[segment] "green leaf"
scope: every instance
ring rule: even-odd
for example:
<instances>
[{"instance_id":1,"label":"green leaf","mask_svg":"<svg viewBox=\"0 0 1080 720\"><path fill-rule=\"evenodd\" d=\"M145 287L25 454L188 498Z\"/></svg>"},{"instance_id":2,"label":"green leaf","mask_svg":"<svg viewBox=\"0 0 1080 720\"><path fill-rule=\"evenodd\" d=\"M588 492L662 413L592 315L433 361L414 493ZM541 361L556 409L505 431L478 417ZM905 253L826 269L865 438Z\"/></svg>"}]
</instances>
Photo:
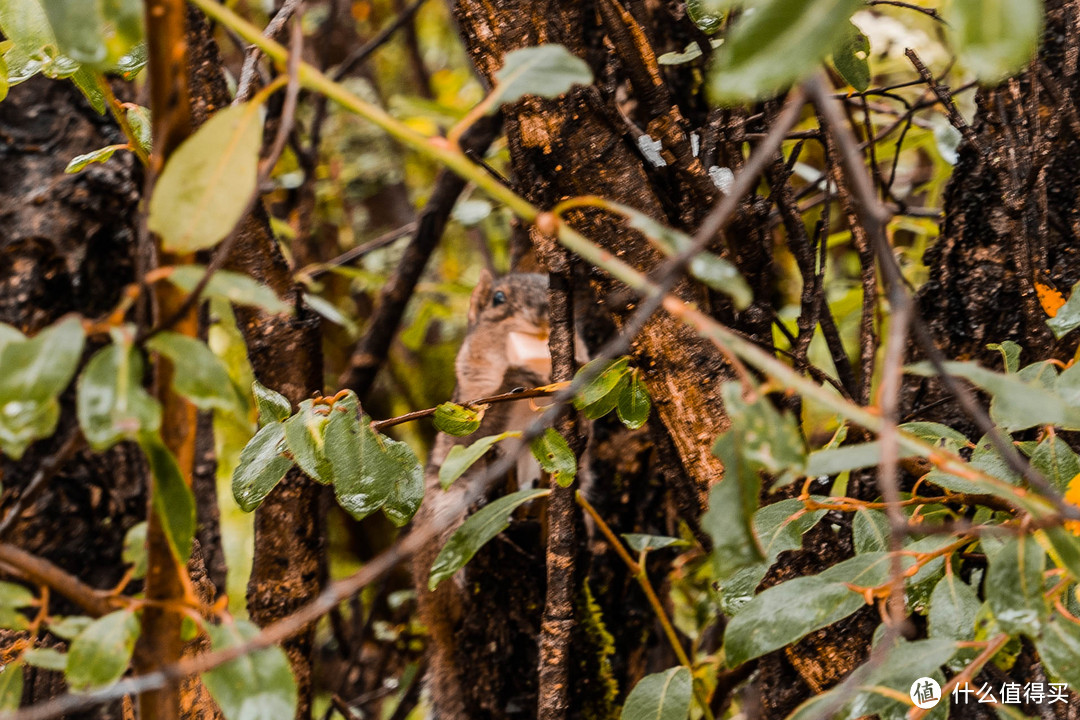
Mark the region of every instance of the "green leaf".
<instances>
[{"instance_id":1,"label":"green leaf","mask_svg":"<svg viewBox=\"0 0 1080 720\"><path fill-rule=\"evenodd\" d=\"M72 641L67 657L66 679L72 690L79 691L88 690L109 685L119 680L128 667L140 629L138 617L131 610L119 610L94 621Z\"/></svg>"},{"instance_id":2,"label":"green leaf","mask_svg":"<svg viewBox=\"0 0 1080 720\"><path fill-rule=\"evenodd\" d=\"M1056 338L1060 339L1080 325L1080 295L1077 291L1080 286L1079 282L1072 287L1069 298L1063 306L1059 308L1055 316L1047 319L1047 324L1053 332Z\"/></svg>"},{"instance_id":3,"label":"green leaf","mask_svg":"<svg viewBox=\"0 0 1080 720\"><path fill-rule=\"evenodd\" d=\"M690 544L687 541L674 537L635 533L622 533L621 536L630 548L639 553L643 551L659 549L675 546L686 546Z\"/></svg>"},{"instance_id":4,"label":"green leaf","mask_svg":"<svg viewBox=\"0 0 1080 720\"><path fill-rule=\"evenodd\" d=\"M294 463L282 453L286 451L285 428L281 422L273 421L261 428L243 449L232 477L232 489L234 498L241 509L247 512L251 512L258 507L269 493L284 477Z\"/></svg>"},{"instance_id":5,"label":"green leaf","mask_svg":"<svg viewBox=\"0 0 1080 720\"><path fill-rule=\"evenodd\" d=\"M219 110L171 155L159 178L149 204L148 228L162 237L163 249L180 255L212 247L225 238L242 217L249 199L255 192L258 159L262 140L262 107L249 102Z\"/></svg>"},{"instance_id":6,"label":"green leaf","mask_svg":"<svg viewBox=\"0 0 1080 720\"><path fill-rule=\"evenodd\" d=\"M1043 572L1045 552L1032 536L1020 535L1007 540L999 551L990 557L985 585L987 601L998 623L1004 631L1013 634L1022 633L1036 638L1047 615L1046 601L1043 595Z\"/></svg>"},{"instance_id":7,"label":"green leaf","mask_svg":"<svg viewBox=\"0 0 1080 720\"><path fill-rule=\"evenodd\" d=\"M600 370L593 379L586 383L574 398L574 404L579 410L598 403L606 398L614 392L623 376L630 372L628 356L612 360L600 359L589 362L577 371L576 376Z\"/></svg>"},{"instance_id":8,"label":"green leaf","mask_svg":"<svg viewBox=\"0 0 1080 720\"><path fill-rule=\"evenodd\" d=\"M974 639L975 629L975 619L981 603L974 589L953 573L949 572L937 583L931 595L928 616L930 637L942 637L965 641Z\"/></svg>"},{"instance_id":9,"label":"green leaf","mask_svg":"<svg viewBox=\"0 0 1080 720\"><path fill-rule=\"evenodd\" d=\"M639 680L627 697L621 716L621 720L688 720L692 694L692 675L688 668L680 666L671 668L663 672L647 675Z\"/></svg>"},{"instance_id":10,"label":"green leaf","mask_svg":"<svg viewBox=\"0 0 1080 720\"><path fill-rule=\"evenodd\" d=\"M147 523L143 521L131 527L125 535L122 551L122 559L124 563L133 565L132 578L139 579L145 577L147 570Z\"/></svg>"},{"instance_id":11,"label":"green leaf","mask_svg":"<svg viewBox=\"0 0 1080 720\"><path fill-rule=\"evenodd\" d=\"M91 447L97 450L103 450L122 440L135 438L139 433L154 433L161 426L161 406L142 386L143 376L143 358L128 344L119 344L115 342L98 351L87 364L79 379L77 398L77 413L80 425Z\"/></svg>"},{"instance_id":12,"label":"green leaf","mask_svg":"<svg viewBox=\"0 0 1080 720\"><path fill-rule=\"evenodd\" d=\"M739 382L726 382L721 389L721 395L732 422L733 431L738 433L737 450L754 469L762 469L772 474L788 473L789 480L801 474L806 462L806 449L798 424L790 412L779 412L765 396L759 396L751 403L744 402Z\"/></svg>"},{"instance_id":13,"label":"green leaf","mask_svg":"<svg viewBox=\"0 0 1080 720\"><path fill-rule=\"evenodd\" d=\"M995 83L1020 70L1030 61L1037 48L1042 29L1044 9L1040 0L951 0L946 9L946 28L961 63L973 72L983 83Z\"/></svg>"},{"instance_id":14,"label":"green leaf","mask_svg":"<svg viewBox=\"0 0 1080 720\"><path fill-rule=\"evenodd\" d=\"M1033 467L1063 493L1067 491L1069 483L1080 471L1080 458L1059 435L1048 435L1037 445L1030 459Z\"/></svg>"},{"instance_id":15,"label":"green leaf","mask_svg":"<svg viewBox=\"0 0 1080 720\"><path fill-rule=\"evenodd\" d=\"M882 512L875 510L860 509L856 512L852 521L853 539L856 553L877 552L887 551L889 547L890 526L886 515Z\"/></svg>"},{"instance_id":16,"label":"green leaf","mask_svg":"<svg viewBox=\"0 0 1080 720\"><path fill-rule=\"evenodd\" d=\"M826 56L848 29L850 16L863 5L863 0L767 0L755 4L754 12L744 14L731 30L725 43L716 54L709 81L710 95L714 101L724 104L734 104L770 97L816 70L818 63Z\"/></svg>"},{"instance_id":17,"label":"green leaf","mask_svg":"<svg viewBox=\"0 0 1080 720\"><path fill-rule=\"evenodd\" d=\"M701 527L713 539L712 557L718 580L722 582L744 567L759 563L765 557L759 541L752 528L752 519L757 511L761 486L760 476L739 451L739 432L734 428L718 438L712 449L724 466L724 477L710 488L708 508L701 518Z\"/></svg>"},{"instance_id":18,"label":"green leaf","mask_svg":"<svg viewBox=\"0 0 1080 720\"><path fill-rule=\"evenodd\" d=\"M150 338L146 344L147 349L167 357L174 367L173 383L175 390L203 410L216 410L230 414L245 421L248 411L248 405L239 395L224 363L203 341L174 332L164 331Z\"/></svg>"},{"instance_id":19,"label":"green leaf","mask_svg":"<svg viewBox=\"0 0 1080 720\"><path fill-rule=\"evenodd\" d=\"M496 85L487 101L492 112L500 105L514 102L527 95L553 98L568 92L574 84L587 85L593 83L593 75L588 65L560 44L544 44L511 51L505 55L503 67L495 74Z\"/></svg>"},{"instance_id":20,"label":"green leaf","mask_svg":"<svg viewBox=\"0 0 1080 720\"><path fill-rule=\"evenodd\" d=\"M842 37L833 45L832 52L833 64L843 79L858 92L864 92L869 86L871 78L869 64L870 44L868 39L854 24L849 22Z\"/></svg>"},{"instance_id":21,"label":"green leaf","mask_svg":"<svg viewBox=\"0 0 1080 720\"><path fill-rule=\"evenodd\" d=\"M630 376L630 381L621 390L618 396L617 413L619 418L628 429L635 430L643 426L648 418L651 407L651 402L647 391L637 372L633 371Z\"/></svg>"},{"instance_id":22,"label":"green leaf","mask_svg":"<svg viewBox=\"0 0 1080 720\"><path fill-rule=\"evenodd\" d=\"M815 451L809 455L805 471L806 475L812 477L829 476L856 469L875 466L880 462L881 450L880 441L874 441ZM901 457L911 457L912 453L901 450Z\"/></svg>"},{"instance_id":23,"label":"green leaf","mask_svg":"<svg viewBox=\"0 0 1080 720\"><path fill-rule=\"evenodd\" d=\"M192 542L196 529L196 518L195 501L191 488L187 485L176 459L156 433L143 433L138 440L148 461L153 481L152 505L162 524L167 538L181 565L186 564L191 554Z\"/></svg>"},{"instance_id":24,"label":"green leaf","mask_svg":"<svg viewBox=\"0 0 1080 720\"><path fill-rule=\"evenodd\" d=\"M433 417L434 426L441 431L454 436L464 436L472 434L479 428L483 417L483 410L465 407L451 402L446 402L437 406Z\"/></svg>"},{"instance_id":25,"label":"green leaf","mask_svg":"<svg viewBox=\"0 0 1080 720\"><path fill-rule=\"evenodd\" d=\"M117 144L108 146L74 157L67 165L64 172L70 174L76 173L84 169L91 163L104 163L114 155L116 151L126 149L126 144Z\"/></svg>"},{"instance_id":26,"label":"green leaf","mask_svg":"<svg viewBox=\"0 0 1080 720\"><path fill-rule=\"evenodd\" d=\"M126 118L135 135L135 141L139 144L140 148L148 154L152 152L152 125L149 109L143 106L131 104L125 106L125 112Z\"/></svg>"},{"instance_id":27,"label":"green leaf","mask_svg":"<svg viewBox=\"0 0 1080 720\"><path fill-rule=\"evenodd\" d=\"M73 60L58 54L56 37L39 0L0 0L0 32L14 44L5 54L8 66L8 78L11 84L17 84L42 71L51 77L67 76L78 70L78 64Z\"/></svg>"},{"instance_id":28,"label":"green leaf","mask_svg":"<svg viewBox=\"0 0 1080 720\"><path fill-rule=\"evenodd\" d=\"M68 657L67 653L61 651L53 648L29 648L23 656L27 664L31 666L58 672L65 672L67 668Z\"/></svg>"},{"instance_id":29,"label":"green leaf","mask_svg":"<svg viewBox=\"0 0 1080 720\"><path fill-rule=\"evenodd\" d=\"M861 587L876 587L888 579L889 562L888 553L866 553L847 560L815 576L799 577L767 589L748 602L730 621L725 631L724 646L728 666L733 667L794 642L809 633L827 626L853 613L864 605L863 597L849 588L847 583Z\"/></svg>"},{"instance_id":30,"label":"green leaf","mask_svg":"<svg viewBox=\"0 0 1080 720\"><path fill-rule=\"evenodd\" d=\"M260 307L269 313L292 313L292 307L281 300L272 289L248 276L240 273L218 270L211 277L201 296L208 298L222 298L236 305ZM205 267L198 265L185 265L173 268L167 279L182 290L192 292L206 273Z\"/></svg>"},{"instance_id":31,"label":"green leaf","mask_svg":"<svg viewBox=\"0 0 1080 720\"><path fill-rule=\"evenodd\" d=\"M58 637L68 640L72 640L76 637L92 623L93 619L87 616L69 616L67 617L50 617L48 627L50 633Z\"/></svg>"},{"instance_id":32,"label":"green leaf","mask_svg":"<svg viewBox=\"0 0 1080 720\"><path fill-rule=\"evenodd\" d=\"M20 707L23 690L23 663L19 660L0 667L0 711L14 712Z\"/></svg>"},{"instance_id":33,"label":"green leaf","mask_svg":"<svg viewBox=\"0 0 1080 720\"><path fill-rule=\"evenodd\" d=\"M551 478L562 487L568 487L573 481L577 472L577 460L573 452L562 435L552 428L547 428L544 433L530 441L530 450L539 463L542 469L550 474Z\"/></svg>"},{"instance_id":34,"label":"green leaf","mask_svg":"<svg viewBox=\"0 0 1080 720\"><path fill-rule=\"evenodd\" d=\"M28 589L21 585L15 583L0 581L0 606L12 609L27 607L34 605L36 601L34 594Z\"/></svg>"},{"instance_id":35,"label":"green leaf","mask_svg":"<svg viewBox=\"0 0 1080 720\"><path fill-rule=\"evenodd\" d=\"M533 488L519 491L497 499L482 508L466 519L462 525L453 533L439 553L432 566L428 584L429 590L434 591L442 581L453 576L458 570L465 566L481 547L508 527L512 513L521 505L539 497L549 494L550 490Z\"/></svg>"},{"instance_id":36,"label":"green leaf","mask_svg":"<svg viewBox=\"0 0 1080 720\"><path fill-rule=\"evenodd\" d=\"M1015 373L1019 368L1019 361L1022 348L1015 341L1008 340L1001 343L992 343L987 345L987 349L999 351L1002 356L1005 373Z\"/></svg>"},{"instance_id":37,"label":"green leaf","mask_svg":"<svg viewBox=\"0 0 1080 720\"><path fill-rule=\"evenodd\" d=\"M203 674L202 680L227 720L256 720L274 718L291 718L295 716L298 699L297 688L287 656L280 647L270 646L241 656ZM207 626L213 650L217 651L242 645L258 635L260 629L250 621L238 620L231 623Z\"/></svg>"},{"instance_id":38,"label":"green leaf","mask_svg":"<svg viewBox=\"0 0 1080 720\"><path fill-rule=\"evenodd\" d=\"M252 392L255 399L261 425L266 425L273 422L282 422L289 418L292 413L291 403L281 394L263 385L256 379L252 385Z\"/></svg>"},{"instance_id":39,"label":"green leaf","mask_svg":"<svg viewBox=\"0 0 1080 720\"><path fill-rule=\"evenodd\" d=\"M1074 689L1080 686L1080 625L1055 613L1044 625L1042 635L1036 639L1036 647L1040 658L1047 666L1052 675L1065 681Z\"/></svg>"},{"instance_id":40,"label":"green leaf","mask_svg":"<svg viewBox=\"0 0 1080 720\"><path fill-rule=\"evenodd\" d=\"M16 631L24 631L29 629L29 623L25 615L11 608L0 605L0 629L4 629Z\"/></svg>"},{"instance_id":41,"label":"green leaf","mask_svg":"<svg viewBox=\"0 0 1080 720\"><path fill-rule=\"evenodd\" d=\"M945 362L945 368L947 372L964 378L992 396L991 418L1008 432L1022 430L1039 425L1052 425L1070 429L1080 429L1080 407L1074 407L1052 390L1047 388L1044 376L1029 377L1021 373L1004 375L987 370L973 363L963 362ZM932 377L936 372L927 361L907 367L907 373Z\"/></svg>"},{"instance_id":42,"label":"green leaf","mask_svg":"<svg viewBox=\"0 0 1080 720\"><path fill-rule=\"evenodd\" d=\"M469 446L453 445L439 470L439 479L441 487L445 490L483 456L496 443L510 437L520 437L521 432L506 432L499 434L480 438Z\"/></svg>"},{"instance_id":43,"label":"green leaf","mask_svg":"<svg viewBox=\"0 0 1080 720\"><path fill-rule=\"evenodd\" d=\"M398 527L404 526L412 519L422 502L424 491L424 475L423 468L411 447L407 444L382 435L377 435L378 444L376 452L365 452L362 458L362 463L380 483L389 484L390 491L382 508L384 514Z\"/></svg>"},{"instance_id":44,"label":"green leaf","mask_svg":"<svg viewBox=\"0 0 1080 720\"><path fill-rule=\"evenodd\" d=\"M98 81L98 74L84 66L79 66L76 71L70 75L70 79L82 93L93 109L99 114L104 115L106 110L106 99Z\"/></svg>"},{"instance_id":45,"label":"green leaf","mask_svg":"<svg viewBox=\"0 0 1080 720\"><path fill-rule=\"evenodd\" d=\"M328 485L333 483L333 469L325 453L325 440L324 435L329 416L323 413L325 406L315 406L311 398L301 402L297 413L284 422L284 430L288 449L296 463L304 473L317 482Z\"/></svg>"},{"instance_id":46,"label":"green leaf","mask_svg":"<svg viewBox=\"0 0 1080 720\"><path fill-rule=\"evenodd\" d=\"M37 439L51 435L55 430L60 414L58 396L64 391L74 374L80 360L84 343L84 335L80 319L75 316L67 316L28 339L19 339L14 333L5 331L5 339L0 347L0 414L0 450L14 459L20 458L28 446Z\"/></svg>"},{"instance_id":47,"label":"green leaf","mask_svg":"<svg viewBox=\"0 0 1080 720\"><path fill-rule=\"evenodd\" d=\"M105 0L74 2L67 0L41 0L56 36L61 52L78 62L102 69L115 69L123 56L129 53L142 39L142 17L140 4L135 0Z\"/></svg>"}]
</instances>

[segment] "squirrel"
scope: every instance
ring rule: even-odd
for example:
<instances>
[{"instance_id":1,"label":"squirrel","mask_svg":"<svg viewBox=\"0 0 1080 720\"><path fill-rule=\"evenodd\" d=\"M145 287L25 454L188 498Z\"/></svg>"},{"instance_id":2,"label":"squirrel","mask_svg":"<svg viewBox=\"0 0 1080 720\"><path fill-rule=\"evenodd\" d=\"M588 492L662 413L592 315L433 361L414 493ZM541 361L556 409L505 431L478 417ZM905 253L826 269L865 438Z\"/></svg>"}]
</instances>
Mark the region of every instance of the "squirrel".
<instances>
[{"instance_id":1,"label":"squirrel","mask_svg":"<svg viewBox=\"0 0 1080 720\"><path fill-rule=\"evenodd\" d=\"M453 530L448 530L415 557L413 567L420 617L430 633L426 682L434 720L501 720L535 717L537 641L544 599L544 555L539 524L535 519L517 522L503 535L484 547L463 570L431 592L427 586L431 565ZM466 337L454 363L457 382L454 401L465 402L518 388L549 384L552 364L548 348L547 276L529 273L512 273L496 280L485 270L471 297ZM488 408L477 432L467 438L438 435L426 472L425 497L414 523L419 527L461 511L461 500L469 480L485 473L485 462L479 462L445 491L439 486L438 469L454 444L467 444L476 438L511 430L524 430L537 414L529 401L496 404ZM540 479L540 467L527 451L518 461L516 476L508 479L509 488L529 486ZM463 518L453 518L455 529Z\"/></svg>"}]
</instances>

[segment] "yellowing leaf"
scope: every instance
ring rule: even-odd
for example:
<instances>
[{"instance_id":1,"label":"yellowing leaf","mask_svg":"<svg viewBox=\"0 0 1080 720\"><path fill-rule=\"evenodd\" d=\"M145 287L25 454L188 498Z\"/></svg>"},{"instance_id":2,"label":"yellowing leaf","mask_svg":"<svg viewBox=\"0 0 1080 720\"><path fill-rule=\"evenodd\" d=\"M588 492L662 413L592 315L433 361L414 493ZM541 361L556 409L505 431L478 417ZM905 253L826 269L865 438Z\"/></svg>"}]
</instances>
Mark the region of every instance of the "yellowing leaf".
<instances>
[{"instance_id":1,"label":"yellowing leaf","mask_svg":"<svg viewBox=\"0 0 1080 720\"><path fill-rule=\"evenodd\" d=\"M227 235L241 218L249 198L256 190L258 156L262 140L262 114L260 105L246 103L219 111L179 147L166 164L150 201L148 224L150 230L160 235L165 249L176 253L189 253L214 246Z\"/></svg>"}]
</instances>

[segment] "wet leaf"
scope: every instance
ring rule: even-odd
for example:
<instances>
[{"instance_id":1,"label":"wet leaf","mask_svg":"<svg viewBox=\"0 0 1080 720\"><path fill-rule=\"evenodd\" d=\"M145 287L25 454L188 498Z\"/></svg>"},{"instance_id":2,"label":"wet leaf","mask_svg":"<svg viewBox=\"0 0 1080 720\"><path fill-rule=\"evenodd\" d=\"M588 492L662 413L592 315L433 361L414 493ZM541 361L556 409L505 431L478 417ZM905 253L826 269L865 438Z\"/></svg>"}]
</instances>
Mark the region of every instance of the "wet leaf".
<instances>
[{"instance_id":1,"label":"wet leaf","mask_svg":"<svg viewBox=\"0 0 1080 720\"><path fill-rule=\"evenodd\" d=\"M128 344L115 342L98 351L87 364L79 379L77 398L77 413L80 425L91 447L97 450L103 450L124 439L133 439L140 433L154 433L161 426L161 406L142 386L144 372L142 355Z\"/></svg>"},{"instance_id":2,"label":"wet leaf","mask_svg":"<svg viewBox=\"0 0 1080 720\"><path fill-rule=\"evenodd\" d=\"M1043 572L1045 552L1031 536L1020 535L1007 540L1001 549L990 557L985 586L988 604L1001 628L1011 634L1023 633L1033 637L1037 637L1047 615L1046 601L1043 595Z\"/></svg>"},{"instance_id":3,"label":"wet leaf","mask_svg":"<svg viewBox=\"0 0 1080 720\"><path fill-rule=\"evenodd\" d=\"M620 391L618 396L617 413L619 418L628 429L635 430L643 426L648 418L651 407L651 402L647 391L637 372L631 373L629 382L624 385Z\"/></svg>"},{"instance_id":4,"label":"wet leaf","mask_svg":"<svg viewBox=\"0 0 1080 720\"><path fill-rule=\"evenodd\" d=\"M292 413L291 403L281 394L263 385L256 380L252 385L252 392L255 399L261 425L266 425L273 422L282 422L289 418Z\"/></svg>"},{"instance_id":5,"label":"wet leaf","mask_svg":"<svg viewBox=\"0 0 1080 720\"><path fill-rule=\"evenodd\" d=\"M93 163L104 163L114 155L116 151L126 149L127 146L123 144L117 144L104 147L75 157L69 162L64 171L69 174L76 173L84 169L89 165Z\"/></svg>"},{"instance_id":6,"label":"wet leaf","mask_svg":"<svg viewBox=\"0 0 1080 720\"><path fill-rule=\"evenodd\" d=\"M138 440L148 460L153 481L152 502L154 510L161 521L167 538L181 565L186 564L190 556L196 528L195 500L191 488L187 485L176 459L157 434L143 433Z\"/></svg>"},{"instance_id":7,"label":"wet leaf","mask_svg":"<svg viewBox=\"0 0 1080 720\"><path fill-rule=\"evenodd\" d=\"M329 416L323 413L324 406L315 406L312 399L301 401L297 413L284 422L284 431L288 449L296 463L304 473L317 482L328 485L333 483L333 469L325 453L325 431Z\"/></svg>"},{"instance_id":8,"label":"wet leaf","mask_svg":"<svg viewBox=\"0 0 1080 720\"><path fill-rule=\"evenodd\" d=\"M241 509L248 513L257 508L271 491L284 477L293 465L292 461L284 455L286 448L284 424L275 420L261 428L242 450L239 461L232 475L232 489L234 498Z\"/></svg>"},{"instance_id":9,"label":"wet leaf","mask_svg":"<svg viewBox=\"0 0 1080 720\"><path fill-rule=\"evenodd\" d=\"M202 410L216 410L230 414L244 422L249 406L240 396L232 382L224 362L212 352L205 342L173 332L165 331L150 338L146 343L147 350L166 356L174 367L173 385L176 391Z\"/></svg>"},{"instance_id":10,"label":"wet leaf","mask_svg":"<svg viewBox=\"0 0 1080 720\"><path fill-rule=\"evenodd\" d=\"M928 616L930 637L945 637L963 641L973 640L975 632L975 619L981 603L974 589L963 581L954 573L946 573L935 587L931 595Z\"/></svg>"}]
</instances>

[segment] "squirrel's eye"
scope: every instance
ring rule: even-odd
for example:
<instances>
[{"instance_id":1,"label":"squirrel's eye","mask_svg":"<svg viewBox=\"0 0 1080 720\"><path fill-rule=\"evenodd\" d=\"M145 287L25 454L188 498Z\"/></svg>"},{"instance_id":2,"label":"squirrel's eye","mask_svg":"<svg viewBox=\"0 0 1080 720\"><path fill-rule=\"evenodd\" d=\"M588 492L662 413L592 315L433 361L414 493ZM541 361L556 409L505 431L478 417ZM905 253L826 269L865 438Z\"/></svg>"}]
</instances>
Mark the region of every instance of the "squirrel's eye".
<instances>
[{"instance_id":1,"label":"squirrel's eye","mask_svg":"<svg viewBox=\"0 0 1080 720\"><path fill-rule=\"evenodd\" d=\"M495 307L499 306L506 302L507 299L505 294L502 290L498 290L493 294L492 299L492 306Z\"/></svg>"}]
</instances>

